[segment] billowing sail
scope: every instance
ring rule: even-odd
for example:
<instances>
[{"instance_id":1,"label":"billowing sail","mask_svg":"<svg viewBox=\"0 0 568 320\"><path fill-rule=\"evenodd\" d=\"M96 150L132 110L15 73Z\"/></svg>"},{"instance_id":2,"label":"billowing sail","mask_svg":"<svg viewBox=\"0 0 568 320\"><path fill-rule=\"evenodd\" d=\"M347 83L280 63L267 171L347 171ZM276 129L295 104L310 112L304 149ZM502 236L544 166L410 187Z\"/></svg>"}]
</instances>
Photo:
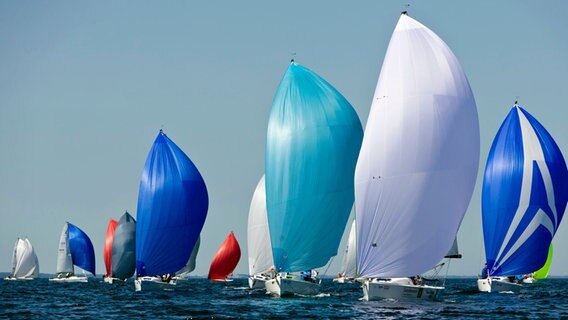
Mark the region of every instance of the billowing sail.
<instances>
[{"instance_id":1,"label":"billowing sail","mask_svg":"<svg viewBox=\"0 0 568 320\"><path fill-rule=\"evenodd\" d=\"M136 255L135 257L136 241L135 235L136 233L136 220L126 211L119 220L114 233L114 237L112 243L112 276L121 279L126 279L133 276L135 269Z\"/></svg>"},{"instance_id":2,"label":"billowing sail","mask_svg":"<svg viewBox=\"0 0 568 320\"><path fill-rule=\"evenodd\" d=\"M240 247L236 238L235 237L233 232L230 233L215 254L210 266L209 274L208 275L208 279L213 280L222 280L226 278L233 272L237 265L241 255Z\"/></svg>"},{"instance_id":3,"label":"billowing sail","mask_svg":"<svg viewBox=\"0 0 568 320\"><path fill-rule=\"evenodd\" d=\"M37 256L30 241L26 238L27 239L22 239L18 238L15 243L13 260L12 262L13 266L12 270L11 277L16 278L26 278L30 279L37 278L39 274L39 265Z\"/></svg>"},{"instance_id":4,"label":"billowing sail","mask_svg":"<svg viewBox=\"0 0 568 320\"><path fill-rule=\"evenodd\" d=\"M192 251L189 259L186 265L180 270L176 272L176 275L180 278L184 278L188 277L190 273L194 271L196 266L196 258L199 251L200 243L200 238L199 236Z\"/></svg>"},{"instance_id":5,"label":"billowing sail","mask_svg":"<svg viewBox=\"0 0 568 320\"><path fill-rule=\"evenodd\" d=\"M489 275L515 275L531 273L543 266L547 258L548 249L565 211L568 197L568 174L566 164L561 152L552 137L538 121L518 105L514 105L498 131L489 152L484 177L482 191L482 215L486 258Z\"/></svg>"},{"instance_id":6,"label":"billowing sail","mask_svg":"<svg viewBox=\"0 0 568 320\"><path fill-rule=\"evenodd\" d=\"M474 97L467 79L457 59L442 39L422 24L403 13L400 18L392 35L384 60L373 99L355 174L356 221L357 225L357 255L358 271L362 277L405 277L423 273L434 267L446 254L451 247L472 196L478 170L480 141L478 117Z\"/></svg>"},{"instance_id":7,"label":"billowing sail","mask_svg":"<svg viewBox=\"0 0 568 320\"><path fill-rule=\"evenodd\" d=\"M345 249L343 262L342 265L341 272L344 277L355 278L356 276L356 224L355 219L351 225L351 226L348 238L348 242Z\"/></svg>"},{"instance_id":8,"label":"billowing sail","mask_svg":"<svg viewBox=\"0 0 568 320\"><path fill-rule=\"evenodd\" d=\"M161 131L160 131L147 158L141 179L138 198L136 232L136 270L138 276L172 274L184 267L190 256L192 250L204 224L208 207L208 195L204 180L194 164L180 148Z\"/></svg>"},{"instance_id":9,"label":"billowing sail","mask_svg":"<svg viewBox=\"0 0 568 320\"><path fill-rule=\"evenodd\" d=\"M73 262L69 245L69 225L66 221L61 232L58 249L56 272L57 274L64 273L74 273Z\"/></svg>"},{"instance_id":10,"label":"billowing sail","mask_svg":"<svg viewBox=\"0 0 568 320\"><path fill-rule=\"evenodd\" d=\"M332 256L336 255L339 244L353 204L353 177L355 165L362 138L362 129L360 121L352 106L339 92L323 79L308 69L292 62L285 74L275 94L268 124L265 166L266 196L268 219L274 262L277 271L293 272L316 268L325 265Z\"/></svg>"},{"instance_id":11,"label":"billowing sail","mask_svg":"<svg viewBox=\"0 0 568 320\"><path fill-rule=\"evenodd\" d=\"M249 275L252 275L268 271L273 265L272 250L270 240L267 217L265 183L264 175L258 183L254 192L251 202L249 211L248 222L247 242L248 248Z\"/></svg>"},{"instance_id":12,"label":"billowing sail","mask_svg":"<svg viewBox=\"0 0 568 320\"><path fill-rule=\"evenodd\" d=\"M543 267L538 270L534 272L533 277L536 279L543 279L547 278L552 261L553 255L553 245L551 244L548 251L548 254L546 262Z\"/></svg>"},{"instance_id":13,"label":"billowing sail","mask_svg":"<svg viewBox=\"0 0 568 320\"><path fill-rule=\"evenodd\" d=\"M112 261L112 247L114 235L115 230L117 225L117 221L113 219L110 219L107 228L106 236L105 240L103 256L104 256L104 260L106 271L105 275L109 276L111 275Z\"/></svg>"},{"instance_id":14,"label":"billowing sail","mask_svg":"<svg viewBox=\"0 0 568 320\"><path fill-rule=\"evenodd\" d=\"M91 241L87 234L79 228L71 223L66 223L68 224L69 248L72 258L73 264L85 270L90 272L95 276L95 256L93 246Z\"/></svg>"}]
</instances>

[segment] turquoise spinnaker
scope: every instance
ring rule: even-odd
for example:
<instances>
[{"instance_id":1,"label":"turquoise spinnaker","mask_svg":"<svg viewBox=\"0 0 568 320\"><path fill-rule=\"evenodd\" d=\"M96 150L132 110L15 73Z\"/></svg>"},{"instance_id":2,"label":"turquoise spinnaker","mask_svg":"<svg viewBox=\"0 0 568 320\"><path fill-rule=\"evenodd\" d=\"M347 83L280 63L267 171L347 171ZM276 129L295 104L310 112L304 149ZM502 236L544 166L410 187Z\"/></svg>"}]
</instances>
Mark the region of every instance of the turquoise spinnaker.
<instances>
[{"instance_id":1,"label":"turquoise spinnaker","mask_svg":"<svg viewBox=\"0 0 568 320\"><path fill-rule=\"evenodd\" d=\"M276 92L269 117L265 165L266 175L266 196L268 220L275 266L277 271L291 272L312 269L325 265L336 253L354 201L354 170L362 140L363 132L359 118L350 103L329 83L308 69L292 62L284 76Z\"/></svg>"}]
</instances>

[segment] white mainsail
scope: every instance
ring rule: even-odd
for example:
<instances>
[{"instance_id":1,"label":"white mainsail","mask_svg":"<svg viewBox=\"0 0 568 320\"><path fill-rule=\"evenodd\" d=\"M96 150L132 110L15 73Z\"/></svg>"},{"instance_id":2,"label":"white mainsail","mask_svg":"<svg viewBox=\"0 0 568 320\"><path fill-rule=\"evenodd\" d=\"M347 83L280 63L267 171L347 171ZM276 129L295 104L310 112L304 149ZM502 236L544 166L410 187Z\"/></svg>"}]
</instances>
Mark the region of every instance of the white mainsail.
<instances>
[{"instance_id":1,"label":"white mainsail","mask_svg":"<svg viewBox=\"0 0 568 320\"><path fill-rule=\"evenodd\" d=\"M249 275L252 275L268 271L273 265L273 260L267 216L265 182L265 177L263 176L257 185L252 198L249 211L247 239L249 268Z\"/></svg>"},{"instance_id":2,"label":"white mainsail","mask_svg":"<svg viewBox=\"0 0 568 320\"><path fill-rule=\"evenodd\" d=\"M176 276L179 278L183 279L188 277L191 272L195 270L196 264L196 258L199 251L200 245L200 236L199 236L196 242L186 265L186 266L177 272L176 271Z\"/></svg>"},{"instance_id":3,"label":"white mainsail","mask_svg":"<svg viewBox=\"0 0 568 320\"><path fill-rule=\"evenodd\" d=\"M479 161L479 126L475 101L468 81L457 59L445 43L437 35L420 23L403 13L399 20L389 44L378 81L365 131L363 142L356 169L355 180L358 265L358 271L362 277L405 277L423 273L435 266L446 254L451 247L468 205L475 185Z\"/></svg>"},{"instance_id":4,"label":"white mainsail","mask_svg":"<svg viewBox=\"0 0 568 320\"><path fill-rule=\"evenodd\" d=\"M348 242L345 249L344 255L341 272L343 277L353 278L356 277L356 233L356 223L353 219L350 230L348 238Z\"/></svg>"},{"instance_id":5,"label":"white mainsail","mask_svg":"<svg viewBox=\"0 0 568 320\"><path fill-rule=\"evenodd\" d=\"M72 257L70 252L68 239L69 235L68 227L68 223L65 223L61 233L59 244L57 261L56 274L65 273L73 273L74 271Z\"/></svg>"}]
</instances>

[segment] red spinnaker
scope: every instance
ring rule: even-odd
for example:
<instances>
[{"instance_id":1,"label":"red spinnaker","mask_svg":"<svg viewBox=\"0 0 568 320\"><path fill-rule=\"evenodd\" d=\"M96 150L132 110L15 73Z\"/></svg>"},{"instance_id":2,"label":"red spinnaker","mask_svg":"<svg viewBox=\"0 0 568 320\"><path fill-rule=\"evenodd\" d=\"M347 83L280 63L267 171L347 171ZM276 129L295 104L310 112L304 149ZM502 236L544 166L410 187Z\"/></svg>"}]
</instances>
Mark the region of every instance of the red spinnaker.
<instances>
[{"instance_id":1,"label":"red spinnaker","mask_svg":"<svg viewBox=\"0 0 568 320\"><path fill-rule=\"evenodd\" d=\"M209 272L208 279L213 280L222 280L232 273L236 267L240 259L241 253L239 244L232 231L228 236L217 251L211 263Z\"/></svg>"},{"instance_id":2,"label":"red spinnaker","mask_svg":"<svg viewBox=\"0 0 568 320\"><path fill-rule=\"evenodd\" d=\"M112 246L114 235L115 230L117 225L117 221L113 219L110 219L107 229L106 237L105 241L104 250L104 259L106 270L106 274L107 276L111 276L111 268L112 262L111 264L112 254Z\"/></svg>"}]
</instances>

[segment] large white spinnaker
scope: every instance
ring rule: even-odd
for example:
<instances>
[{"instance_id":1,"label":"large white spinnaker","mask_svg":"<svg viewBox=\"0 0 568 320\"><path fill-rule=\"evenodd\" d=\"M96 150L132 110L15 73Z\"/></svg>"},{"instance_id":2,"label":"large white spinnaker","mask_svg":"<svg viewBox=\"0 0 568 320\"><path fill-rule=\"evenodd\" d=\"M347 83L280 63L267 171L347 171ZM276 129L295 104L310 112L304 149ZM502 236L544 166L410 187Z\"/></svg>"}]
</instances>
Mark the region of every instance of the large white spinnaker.
<instances>
[{"instance_id":1,"label":"large white spinnaker","mask_svg":"<svg viewBox=\"0 0 568 320\"><path fill-rule=\"evenodd\" d=\"M404 277L423 273L435 266L446 254L451 247L470 200L475 184L479 161L479 125L474 97L467 79L457 59L445 43L429 29L404 13L400 18L390 41L378 81L365 131L363 142L356 169L355 178L358 267L360 275L367 278Z\"/></svg>"}]
</instances>

